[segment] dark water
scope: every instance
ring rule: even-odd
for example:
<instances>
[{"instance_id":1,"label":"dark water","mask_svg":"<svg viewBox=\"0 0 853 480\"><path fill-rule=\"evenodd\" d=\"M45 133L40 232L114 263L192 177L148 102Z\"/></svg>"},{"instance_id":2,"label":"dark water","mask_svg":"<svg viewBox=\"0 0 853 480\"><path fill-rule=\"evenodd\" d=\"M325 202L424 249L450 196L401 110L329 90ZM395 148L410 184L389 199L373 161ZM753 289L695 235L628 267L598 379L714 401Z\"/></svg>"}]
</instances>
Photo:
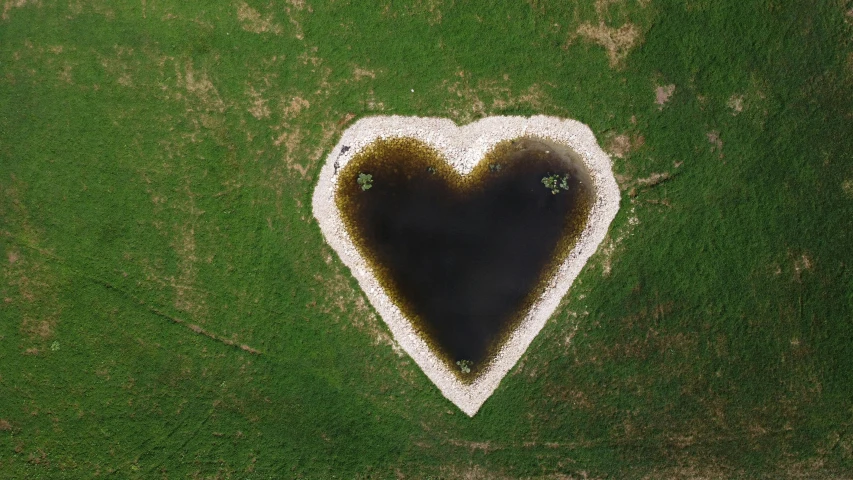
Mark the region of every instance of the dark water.
<instances>
[{"instance_id":1,"label":"dark water","mask_svg":"<svg viewBox=\"0 0 853 480\"><path fill-rule=\"evenodd\" d=\"M384 288L454 371L461 371L455 362L465 359L473 363L471 374L458 373L463 380L472 380L485 366L537 296L575 242L586 221L593 194L586 172L568 149L541 140L520 139L498 145L467 177L458 176L430 147L411 139L378 140L342 169L336 199L351 237L373 268ZM554 194L541 183L544 177L556 174L567 177L568 190ZM372 187L365 192L357 182L359 173L372 174Z\"/></svg>"}]
</instances>

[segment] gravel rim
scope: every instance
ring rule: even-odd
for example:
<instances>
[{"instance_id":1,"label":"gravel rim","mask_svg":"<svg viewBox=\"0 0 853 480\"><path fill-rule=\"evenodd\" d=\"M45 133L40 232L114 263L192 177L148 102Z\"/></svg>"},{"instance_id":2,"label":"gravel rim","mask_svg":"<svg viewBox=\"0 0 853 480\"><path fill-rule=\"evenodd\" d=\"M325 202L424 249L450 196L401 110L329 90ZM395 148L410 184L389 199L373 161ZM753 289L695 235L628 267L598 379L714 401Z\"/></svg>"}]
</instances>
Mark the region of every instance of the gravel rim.
<instances>
[{"instance_id":1,"label":"gravel rim","mask_svg":"<svg viewBox=\"0 0 853 480\"><path fill-rule=\"evenodd\" d=\"M559 305L574 280L605 237L620 205L620 192L612 171L610 158L599 146L591 129L578 121L545 116L521 117L488 117L461 127L449 119L394 116L377 116L360 119L346 130L322 167L312 200L313 212L327 243L337 252L391 332L394 339L438 388L443 395L469 416L473 416L496 389L503 378L518 361ZM444 155L450 165L463 176L469 174L491 149L500 142L524 136L537 137L564 145L576 152L585 165L593 182L596 195L587 225L542 294L535 302L495 357L478 378L470 384L462 383L433 352L396 305L392 302L351 240L334 199L339 173L354 156L376 140L403 137L420 140Z\"/></svg>"}]
</instances>

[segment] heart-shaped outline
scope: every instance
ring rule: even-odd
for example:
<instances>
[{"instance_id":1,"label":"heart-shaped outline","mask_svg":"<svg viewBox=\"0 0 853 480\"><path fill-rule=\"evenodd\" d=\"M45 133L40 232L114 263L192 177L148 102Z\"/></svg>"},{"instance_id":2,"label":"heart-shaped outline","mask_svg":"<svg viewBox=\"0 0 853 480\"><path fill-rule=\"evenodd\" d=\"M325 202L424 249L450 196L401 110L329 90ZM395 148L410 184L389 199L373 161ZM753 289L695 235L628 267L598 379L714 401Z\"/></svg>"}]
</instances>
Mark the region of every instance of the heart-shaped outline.
<instances>
[{"instance_id":1,"label":"heart-shaped outline","mask_svg":"<svg viewBox=\"0 0 853 480\"><path fill-rule=\"evenodd\" d=\"M574 120L543 116L525 117L488 117L467 125L458 126L450 119L394 116L378 116L360 119L344 132L339 142L326 159L313 195L313 213L327 242L350 270L371 303L388 326L395 340L439 389L443 395L469 416L474 415L524 353L555 310L578 274L604 238L619 208L620 193L612 171L610 158L599 146L590 127ZM486 369L470 384L462 383L433 352L385 292L347 233L334 199L339 172L360 151L378 139L405 137L420 140L443 154L452 167L462 175L468 174L497 143L524 136L537 137L568 146L578 154L586 165L595 187L596 196L587 225L573 248L558 269L545 291L534 304Z\"/></svg>"}]
</instances>

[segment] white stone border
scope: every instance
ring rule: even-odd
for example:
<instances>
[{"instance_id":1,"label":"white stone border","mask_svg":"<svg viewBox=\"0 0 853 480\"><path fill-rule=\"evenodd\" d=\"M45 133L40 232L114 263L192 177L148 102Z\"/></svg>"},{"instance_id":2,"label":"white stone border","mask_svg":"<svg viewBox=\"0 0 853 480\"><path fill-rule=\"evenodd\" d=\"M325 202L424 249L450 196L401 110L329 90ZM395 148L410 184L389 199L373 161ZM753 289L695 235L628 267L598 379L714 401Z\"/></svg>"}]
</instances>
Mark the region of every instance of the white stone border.
<instances>
[{"instance_id":1,"label":"white stone border","mask_svg":"<svg viewBox=\"0 0 853 480\"><path fill-rule=\"evenodd\" d=\"M619 208L620 193L612 172L610 158L598 145L591 129L578 121L545 116L523 117L489 117L458 128L450 119L392 116L362 118L345 131L323 166L313 197L313 211L326 241L338 254L345 265L349 268L368 298L390 329L394 338L446 397L469 416L473 416L498 386L501 380L517 362L553 313L588 259L599 246ZM344 225L334 199L338 174L350 160L364 148L380 138L409 137L424 142L443 154L456 171L463 175L470 173L488 151L500 142L523 136L538 137L568 146L580 156L587 168L594 184L597 197L591 210L590 219L575 246L561 265L545 292L539 298L486 370L471 384L462 383L433 352L387 295L354 245ZM346 152L340 153L344 146L350 147Z\"/></svg>"}]
</instances>

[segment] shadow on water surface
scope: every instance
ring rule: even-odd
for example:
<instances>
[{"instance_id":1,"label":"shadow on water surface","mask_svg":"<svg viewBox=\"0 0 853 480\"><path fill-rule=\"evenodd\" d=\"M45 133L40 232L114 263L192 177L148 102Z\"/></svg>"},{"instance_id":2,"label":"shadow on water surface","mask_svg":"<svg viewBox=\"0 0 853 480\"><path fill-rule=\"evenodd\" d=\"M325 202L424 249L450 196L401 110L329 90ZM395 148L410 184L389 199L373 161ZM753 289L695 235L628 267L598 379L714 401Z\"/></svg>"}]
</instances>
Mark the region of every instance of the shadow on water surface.
<instances>
[{"instance_id":1,"label":"shadow on water surface","mask_svg":"<svg viewBox=\"0 0 853 480\"><path fill-rule=\"evenodd\" d=\"M379 139L360 152L341 170L335 199L349 234L390 298L397 304L434 351L463 381L470 382L485 368L540 294L584 229L594 196L588 173L576 154L566 147L541 139L523 138L502 142L492 149L470 174L461 177L432 147L411 138ZM547 187L542 180L546 178L553 180ZM459 362L471 368L465 373Z\"/></svg>"}]
</instances>

